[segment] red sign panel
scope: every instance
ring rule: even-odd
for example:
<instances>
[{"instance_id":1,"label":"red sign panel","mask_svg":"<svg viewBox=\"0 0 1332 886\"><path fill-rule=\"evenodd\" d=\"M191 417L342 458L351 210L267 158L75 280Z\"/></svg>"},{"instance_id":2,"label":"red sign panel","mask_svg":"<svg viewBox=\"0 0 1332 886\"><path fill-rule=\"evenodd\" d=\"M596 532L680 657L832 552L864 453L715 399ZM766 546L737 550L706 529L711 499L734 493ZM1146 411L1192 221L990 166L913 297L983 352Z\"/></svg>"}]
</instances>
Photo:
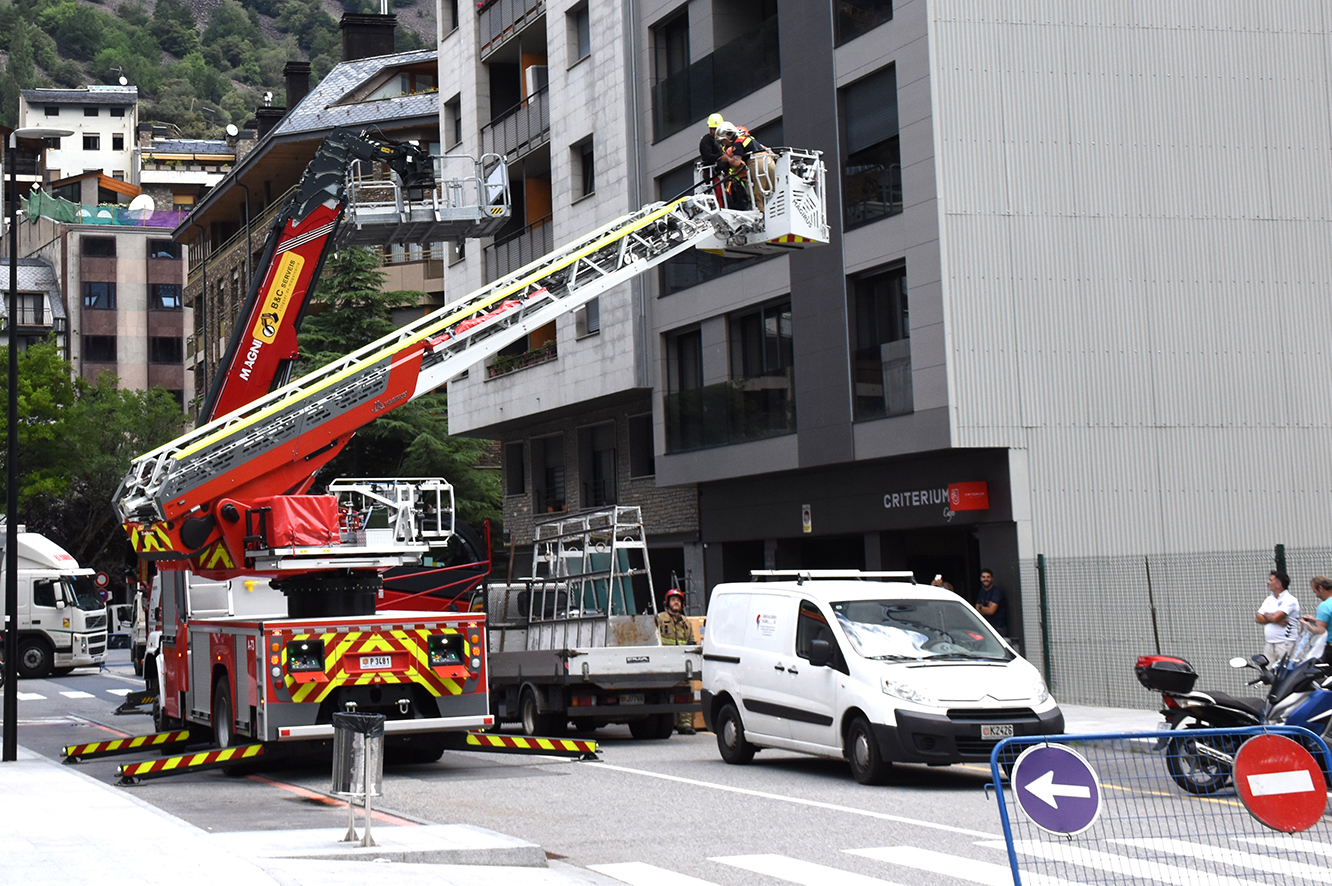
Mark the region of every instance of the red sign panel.
<instances>
[{"instance_id":1,"label":"red sign panel","mask_svg":"<svg viewBox=\"0 0 1332 886\"><path fill-rule=\"evenodd\" d=\"M1309 829L1321 819L1328 801L1323 773L1312 755L1298 743L1286 737L1268 734L1255 736L1244 743L1236 754L1233 773L1235 787L1244 805L1258 821L1271 829L1287 833L1295 833Z\"/></svg>"},{"instance_id":2,"label":"red sign panel","mask_svg":"<svg viewBox=\"0 0 1332 886\"><path fill-rule=\"evenodd\" d=\"M988 485L986 481L950 483L948 488L949 508L954 511L989 510L988 492Z\"/></svg>"}]
</instances>

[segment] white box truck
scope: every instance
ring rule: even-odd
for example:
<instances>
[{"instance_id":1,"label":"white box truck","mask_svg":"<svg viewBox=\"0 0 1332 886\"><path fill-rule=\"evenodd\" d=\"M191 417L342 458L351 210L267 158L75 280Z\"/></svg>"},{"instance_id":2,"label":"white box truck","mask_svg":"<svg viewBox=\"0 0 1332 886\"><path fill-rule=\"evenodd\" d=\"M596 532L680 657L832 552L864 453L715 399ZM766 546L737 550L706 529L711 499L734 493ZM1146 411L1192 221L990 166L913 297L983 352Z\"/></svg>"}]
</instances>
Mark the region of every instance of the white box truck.
<instances>
[{"instance_id":1,"label":"white box truck","mask_svg":"<svg viewBox=\"0 0 1332 886\"><path fill-rule=\"evenodd\" d=\"M99 666L105 659L107 643L107 611L94 583L94 570L80 567L75 558L53 541L41 534L27 532L20 525L18 535L18 655L13 665L20 677L35 678L64 673L78 667ZM0 564L4 563L5 533L0 529ZM5 570L0 567L0 588L4 588Z\"/></svg>"}]
</instances>

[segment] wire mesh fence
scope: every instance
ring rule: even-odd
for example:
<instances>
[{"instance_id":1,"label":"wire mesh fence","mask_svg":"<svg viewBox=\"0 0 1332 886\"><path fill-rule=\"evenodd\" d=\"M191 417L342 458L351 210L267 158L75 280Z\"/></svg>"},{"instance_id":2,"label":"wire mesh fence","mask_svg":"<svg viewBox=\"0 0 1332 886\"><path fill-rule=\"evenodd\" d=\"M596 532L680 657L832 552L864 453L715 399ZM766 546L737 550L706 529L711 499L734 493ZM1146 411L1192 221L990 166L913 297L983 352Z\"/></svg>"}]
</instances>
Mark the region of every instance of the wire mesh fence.
<instances>
[{"instance_id":1,"label":"wire mesh fence","mask_svg":"<svg viewBox=\"0 0 1332 886\"><path fill-rule=\"evenodd\" d=\"M1021 563L1022 581L1027 601L1040 599L1043 605L1025 607L1026 657L1044 669L1052 692L1061 703L1152 709L1160 704L1160 696L1143 688L1134 677L1134 665L1139 655L1159 653L1187 658L1199 675L1197 687L1246 697L1260 694L1245 685L1251 674L1229 668L1228 661L1235 656L1247 656L1263 650L1263 627L1253 619L1267 592L1265 580L1277 561L1273 550L1189 554L1041 559ZM1282 549L1292 591L1300 601L1302 612L1312 614L1318 602L1308 585L1315 575L1332 575L1332 548Z\"/></svg>"},{"instance_id":2,"label":"wire mesh fence","mask_svg":"<svg viewBox=\"0 0 1332 886\"><path fill-rule=\"evenodd\" d=\"M1158 741L1178 736L1169 732L1128 735L1072 736L1057 745L1046 745L1038 738L1009 739L997 746L992 767L997 785L1000 771L1019 761L1011 782L1003 786L999 805L1006 841L981 844L1008 851L1015 884L1179 884L1183 886L1231 886L1325 884L1332 875L1332 826L1326 814L1309 829L1292 835L1268 828L1251 815L1226 778L1226 787L1206 797L1185 791L1175 779L1168 751L1158 749ZM1218 743L1228 741L1237 746L1260 732L1283 733L1312 749L1325 771L1329 760L1327 746L1307 731L1274 727L1267 729L1197 731ZM1057 758L1072 750L1085 761L1091 781L1081 781L1077 765L1063 766ZM1324 777L1308 784L1307 800L1327 805ZM1053 755L1029 767L1019 756L1027 748Z\"/></svg>"}]
</instances>

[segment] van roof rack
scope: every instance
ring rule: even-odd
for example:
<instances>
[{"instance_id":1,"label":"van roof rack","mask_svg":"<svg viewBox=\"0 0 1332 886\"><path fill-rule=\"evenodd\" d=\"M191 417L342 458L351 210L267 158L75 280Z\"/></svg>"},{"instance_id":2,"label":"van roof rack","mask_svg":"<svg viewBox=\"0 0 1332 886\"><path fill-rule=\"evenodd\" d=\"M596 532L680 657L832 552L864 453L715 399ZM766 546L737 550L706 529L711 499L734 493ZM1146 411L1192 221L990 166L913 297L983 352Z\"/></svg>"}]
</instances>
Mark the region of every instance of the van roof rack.
<instances>
[{"instance_id":1,"label":"van roof rack","mask_svg":"<svg viewBox=\"0 0 1332 886\"><path fill-rule=\"evenodd\" d=\"M750 570L752 580L790 579L794 577L800 585L806 580L821 579L881 580L905 580L915 584L914 573L910 571L869 571L853 569L810 569L806 570Z\"/></svg>"}]
</instances>

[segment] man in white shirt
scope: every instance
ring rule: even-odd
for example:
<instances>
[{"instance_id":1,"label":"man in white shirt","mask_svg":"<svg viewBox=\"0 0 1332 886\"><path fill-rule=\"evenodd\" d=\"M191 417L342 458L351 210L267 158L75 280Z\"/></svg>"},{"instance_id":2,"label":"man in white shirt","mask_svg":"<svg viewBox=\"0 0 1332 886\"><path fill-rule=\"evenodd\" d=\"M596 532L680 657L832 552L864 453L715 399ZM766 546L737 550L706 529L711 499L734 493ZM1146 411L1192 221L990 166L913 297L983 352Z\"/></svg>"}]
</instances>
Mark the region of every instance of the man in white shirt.
<instances>
[{"instance_id":1,"label":"man in white shirt","mask_svg":"<svg viewBox=\"0 0 1332 886\"><path fill-rule=\"evenodd\" d=\"M1297 599L1288 590L1290 579L1286 573L1274 570L1268 575L1267 586L1269 593L1256 613L1255 622L1264 625L1265 646L1264 653L1273 665L1289 653L1294 644L1300 619L1300 607Z\"/></svg>"}]
</instances>

